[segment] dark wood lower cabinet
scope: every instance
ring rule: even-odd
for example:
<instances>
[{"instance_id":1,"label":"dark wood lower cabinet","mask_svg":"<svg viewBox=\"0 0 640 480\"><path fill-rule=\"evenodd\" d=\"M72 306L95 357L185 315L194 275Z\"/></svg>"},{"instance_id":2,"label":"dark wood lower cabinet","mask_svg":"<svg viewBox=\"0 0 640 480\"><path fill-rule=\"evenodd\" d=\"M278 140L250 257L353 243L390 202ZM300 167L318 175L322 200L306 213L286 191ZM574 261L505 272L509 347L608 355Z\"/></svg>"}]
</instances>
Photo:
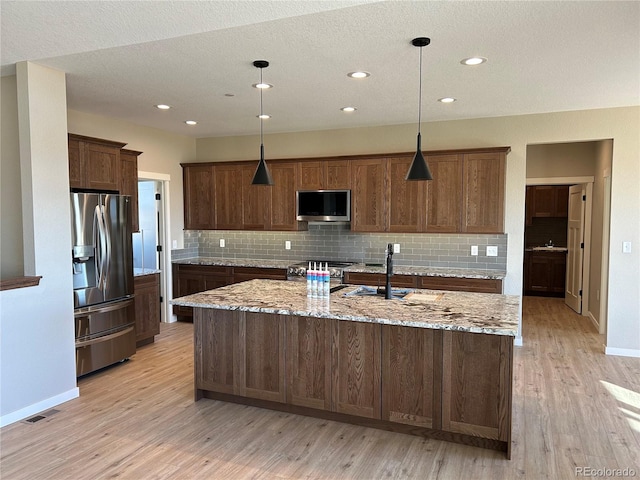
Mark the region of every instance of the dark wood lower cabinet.
<instances>
[{"instance_id":1,"label":"dark wood lower cabinet","mask_svg":"<svg viewBox=\"0 0 640 480\"><path fill-rule=\"evenodd\" d=\"M160 333L160 297L159 274L154 274L138 276L134 277L135 309L135 314L136 346L139 347L146 344L154 342L154 336Z\"/></svg>"},{"instance_id":2,"label":"dark wood lower cabinet","mask_svg":"<svg viewBox=\"0 0 640 480\"><path fill-rule=\"evenodd\" d=\"M418 288L438 290L463 291L481 293L502 293L502 280L498 279L469 278L429 276L411 275L398 275L391 276L391 283L393 287ZM356 285L384 286L386 281L385 274L352 272L345 272L344 283Z\"/></svg>"},{"instance_id":3,"label":"dark wood lower cabinet","mask_svg":"<svg viewBox=\"0 0 640 480\"><path fill-rule=\"evenodd\" d=\"M363 425L503 451L510 457L513 338L506 336L435 330L324 318L303 317L197 308L194 315L195 399L211 398Z\"/></svg>"},{"instance_id":4,"label":"dark wood lower cabinet","mask_svg":"<svg viewBox=\"0 0 640 480\"><path fill-rule=\"evenodd\" d=\"M554 296L561 297L565 294L566 260L567 252L540 252L536 251L530 252L525 252L524 275L524 291L525 295Z\"/></svg>"}]
</instances>

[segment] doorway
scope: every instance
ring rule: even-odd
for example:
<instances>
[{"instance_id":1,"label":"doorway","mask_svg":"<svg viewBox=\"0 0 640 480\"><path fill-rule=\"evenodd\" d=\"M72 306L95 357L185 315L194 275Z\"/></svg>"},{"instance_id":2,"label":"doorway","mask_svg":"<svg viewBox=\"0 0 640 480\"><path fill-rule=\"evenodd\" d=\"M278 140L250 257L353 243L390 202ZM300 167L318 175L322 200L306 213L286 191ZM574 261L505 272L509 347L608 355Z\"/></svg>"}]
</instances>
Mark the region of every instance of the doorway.
<instances>
[{"instance_id":1,"label":"doorway","mask_svg":"<svg viewBox=\"0 0 640 480\"><path fill-rule=\"evenodd\" d=\"M170 249L166 247L170 229L168 216L169 194L169 175L146 172L138 172L139 232L133 233L134 267L157 271L160 275L161 322L172 322L170 307L165 299L171 298L168 288L171 284Z\"/></svg>"}]
</instances>

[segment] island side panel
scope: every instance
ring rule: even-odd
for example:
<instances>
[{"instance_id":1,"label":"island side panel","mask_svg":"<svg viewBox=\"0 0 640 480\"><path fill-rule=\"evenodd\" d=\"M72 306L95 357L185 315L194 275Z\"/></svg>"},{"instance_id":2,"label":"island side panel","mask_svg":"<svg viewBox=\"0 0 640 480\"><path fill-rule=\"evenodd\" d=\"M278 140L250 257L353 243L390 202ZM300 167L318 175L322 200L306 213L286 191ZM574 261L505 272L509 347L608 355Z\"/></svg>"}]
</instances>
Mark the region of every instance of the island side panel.
<instances>
[{"instance_id":1,"label":"island side panel","mask_svg":"<svg viewBox=\"0 0 640 480\"><path fill-rule=\"evenodd\" d=\"M234 335L236 328L236 317L232 311L194 308L194 360L196 400L202 398L202 391L211 391L234 394L235 376L234 364L238 345L237 334Z\"/></svg>"},{"instance_id":2,"label":"island side panel","mask_svg":"<svg viewBox=\"0 0 640 480\"><path fill-rule=\"evenodd\" d=\"M381 325L370 323L330 320L332 324L332 410L341 413L376 419L381 419Z\"/></svg>"},{"instance_id":3,"label":"island side panel","mask_svg":"<svg viewBox=\"0 0 640 480\"><path fill-rule=\"evenodd\" d=\"M389 421L428 428L440 429L440 415L441 375L435 375L441 368L441 352L442 332L436 330L384 325L382 329L382 396L382 418Z\"/></svg>"},{"instance_id":4,"label":"island side panel","mask_svg":"<svg viewBox=\"0 0 640 480\"><path fill-rule=\"evenodd\" d=\"M292 316L286 318L286 372L287 378L286 389L287 403L307 407L323 410L331 410L331 331L332 321L323 318Z\"/></svg>"},{"instance_id":5,"label":"island side panel","mask_svg":"<svg viewBox=\"0 0 640 480\"><path fill-rule=\"evenodd\" d=\"M511 370L512 345L514 340L510 337L451 331L443 331L443 373L442 426L443 430L507 442L510 438L511 418L511 406L510 399L512 375Z\"/></svg>"}]
</instances>

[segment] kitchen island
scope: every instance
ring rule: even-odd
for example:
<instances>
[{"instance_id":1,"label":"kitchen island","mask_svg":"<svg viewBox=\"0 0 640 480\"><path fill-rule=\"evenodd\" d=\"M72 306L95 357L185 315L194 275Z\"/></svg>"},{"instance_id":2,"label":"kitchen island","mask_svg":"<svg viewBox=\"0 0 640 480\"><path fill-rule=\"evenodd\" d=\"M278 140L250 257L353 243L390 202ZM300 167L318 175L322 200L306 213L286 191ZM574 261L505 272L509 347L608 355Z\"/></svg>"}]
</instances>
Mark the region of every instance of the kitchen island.
<instances>
[{"instance_id":1,"label":"kitchen island","mask_svg":"<svg viewBox=\"0 0 640 480\"><path fill-rule=\"evenodd\" d=\"M423 290L414 290L402 299L386 300L382 297L352 295L358 286L348 286L331 294L330 298L307 298L305 283L267 280L253 280L175 299L171 303L194 308L195 399L209 398L246 404L456 442L504 451L510 457L513 339L517 332L519 296Z\"/></svg>"}]
</instances>

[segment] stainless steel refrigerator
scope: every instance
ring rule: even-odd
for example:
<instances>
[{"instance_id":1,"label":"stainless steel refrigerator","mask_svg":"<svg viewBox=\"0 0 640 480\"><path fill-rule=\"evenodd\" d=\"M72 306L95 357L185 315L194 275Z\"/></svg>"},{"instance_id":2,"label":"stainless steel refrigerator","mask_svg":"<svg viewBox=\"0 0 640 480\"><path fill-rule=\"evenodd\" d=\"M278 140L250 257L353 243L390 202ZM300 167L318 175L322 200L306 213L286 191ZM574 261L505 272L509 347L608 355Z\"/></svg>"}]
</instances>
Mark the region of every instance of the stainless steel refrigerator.
<instances>
[{"instance_id":1,"label":"stainless steel refrigerator","mask_svg":"<svg viewBox=\"0 0 640 480\"><path fill-rule=\"evenodd\" d=\"M130 216L131 203L129 196L110 194L88 193L71 193L70 199L72 220L72 265L74 294L76 345L76 368L78 377L126 359L135 353L135 320L132 243Z\"/></svg>"}]
</instances>

